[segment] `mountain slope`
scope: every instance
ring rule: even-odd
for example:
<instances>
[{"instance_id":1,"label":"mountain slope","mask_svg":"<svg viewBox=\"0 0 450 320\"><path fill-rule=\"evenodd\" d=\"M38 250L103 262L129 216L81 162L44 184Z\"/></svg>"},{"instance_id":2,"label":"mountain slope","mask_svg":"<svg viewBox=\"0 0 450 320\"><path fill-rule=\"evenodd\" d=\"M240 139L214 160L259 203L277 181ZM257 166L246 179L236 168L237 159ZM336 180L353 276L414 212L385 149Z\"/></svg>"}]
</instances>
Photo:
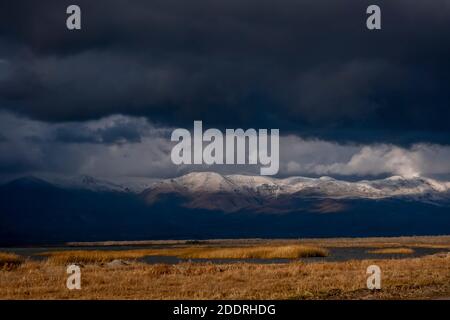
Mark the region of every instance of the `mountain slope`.
<instances>
[{"instance_id":1,"label":"mountain slope","mask_svg":"<svg viewBox=\"0 0 450 320\"><path fill-rule=\"evenodd\" d=\"M31 245L77 241L230 238L257 237L284 238L295 237L382 236L449 234L450 230L450 209L447 184L421 178L407 179L397 177L374 181L353 183L335 180L330 178L312 179L299 177L284 179L233 175L223 176L213 173L196 173L173 179L160 181L142 193L124 192L113 189L93 188L89 182L86 188L55 184L33 177L25 177L0 186L0 245Z\"/></svg>"},{"instance_id":2,"label":"mountain slope","mask_svg":"<svg viewBox=\"0 0 450 320\"><path fill-rule=\"evenodd\" d=\"M380 180L352 182L341 181L328 177L315 178L293 177L283 179L255 176L233 175L223 176L217 173L206 172L192 173L173 179L162 180L143 192L142 195L149 205L156 203L161 199L171 195L184 199L183 205L188 208L198 208L234 212L245 209L259 212L296 211L295 203L302 199L312 198L317 199L370 199L374 200L383 199L401 198L438 204L447 203L450 198L450 184L422 177L406 178L396 176Z\"/></svg>"}]
</instances>

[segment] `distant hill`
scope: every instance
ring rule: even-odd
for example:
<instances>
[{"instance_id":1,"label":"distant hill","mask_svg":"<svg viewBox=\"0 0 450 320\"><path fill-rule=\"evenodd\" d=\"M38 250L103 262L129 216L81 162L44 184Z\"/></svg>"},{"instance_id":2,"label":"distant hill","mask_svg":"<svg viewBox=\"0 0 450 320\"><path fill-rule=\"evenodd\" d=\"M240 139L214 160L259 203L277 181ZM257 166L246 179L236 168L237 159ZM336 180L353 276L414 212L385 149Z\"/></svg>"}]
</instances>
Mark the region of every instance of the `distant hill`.
<instances>
[{"instance_id":1,"label":"distant hill","mask_svg":"<svg viewBox=\"0 0 450 320\"><path fill-rule=\"evenodd\" d=\"M201 172L199 173L191 173L175 179L169 179L156 183L148 189L144 191L143 195L147 202L153 204L170 194L185 199L183 205L188 208L196 208L218 210L226 212L235 212L243 210L271 213L290 212L298 211L296 203L309 199L314 199L316 204L316 211L331 212L344 211L345 206L337 205L342 200L401 200L419 202L440 205L450 205L450 183L421 177L405 178L397 176L379 180L351 182L341 181L328 177L315 178L294 177L283 179L277 179L264 176L255 176L233 175L224 176L214 172Z\"/></svg>"},{"instance_id":2,"label":"distant hill","mask_svg":"<svg viewBox=\"0 0 450 320\"><path fill-rule=\"evenodd\" d=\"M136 188L91 177L84 176L62 181L48 181L34 177L24 177L0 186L0 245L50 244L71 241L231 238L254 237L275 237L279 238L296 237L428 235L450 233L450 208L449 183L420 177L409 178L395 177L379 180L352 182L341 181L326 177L316 179L297 177L277 179L267 177L234 175L225 176L215 173L206 172L189 174L178 178L158 181L142 192Z\"/></svg>"}]
</instances>

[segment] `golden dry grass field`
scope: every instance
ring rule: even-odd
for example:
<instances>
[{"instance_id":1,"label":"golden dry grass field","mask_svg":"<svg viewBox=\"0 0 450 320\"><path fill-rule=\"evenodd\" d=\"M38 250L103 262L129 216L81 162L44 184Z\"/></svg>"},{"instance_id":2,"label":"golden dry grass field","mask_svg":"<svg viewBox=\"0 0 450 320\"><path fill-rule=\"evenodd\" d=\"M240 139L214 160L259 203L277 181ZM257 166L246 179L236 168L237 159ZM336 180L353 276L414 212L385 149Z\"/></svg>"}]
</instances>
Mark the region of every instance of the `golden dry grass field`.
<instances>
[{"instance_id":1,"label":"golden dry grass field","mask_svg":"<svg viewBox=\"0 0 450 320\"><path fill-rule=\"evenodd\" d=\"M77 250L47 252L40 261L9 254L0 254L0 299L432 299L450 296L450 237L377 239L319 240L253 240L210 242L198 245L171 244L169 248L124 250L120 252L104 250L84 251ZM328 254L333 245L344 247L371 247L375 250L382 248L390 250L397 249L396 253L403 254L404 258L396 259L377 258L381 255L376 253L372 259L325 262L316 257L313 263L304 258L311 255L320 257ZM142 256L162 254L184 257L204 257L212 260L225 257L270 259L276 257L297 258L291 262L272 264L238 262L234 263L212 262L183 262L175 264L147 264L137 259ZM81 290L67 290L66 285L67 275L66 266L74 261L81 266ZM382 269L382 289L375 292L368 290L366 286L367 277L366 268L374 263ZM416 257L404 253L408 248L439 247L441 253ZM107 262L121 258L125 263L113 264Z\"/></svg>"},{"instance_id":2,"label":"golden dry grass field","mask_svg":"<svg viewBox=\"0 0 450 320\"><path fill-rule=\"evenodd\" d=\"M374 254L410 254L414 253L414 250L410 248L381 248L383 249L370 250L367 252Z\"/></svg>"},{"instance_id":3,"label":"golden dry grass field","mask_svg":"<svg viewBox=\"0 0 450 320\"><path fill-rule=\"evenodd\" d=\"M305 257L323 257L327 255L327 250L316 246L310 246L289 244L291 245L263 246L229 247L221 248L205 246L163 249L141 249L117 251L105 250L81 250L61 251L45 252L40 255L48 256L50 261L60 263L99 263L111 261L115 259L136 259L148 256L173 256L188 259L269 259L295 259Z\"/></svg>"}]
</instances>

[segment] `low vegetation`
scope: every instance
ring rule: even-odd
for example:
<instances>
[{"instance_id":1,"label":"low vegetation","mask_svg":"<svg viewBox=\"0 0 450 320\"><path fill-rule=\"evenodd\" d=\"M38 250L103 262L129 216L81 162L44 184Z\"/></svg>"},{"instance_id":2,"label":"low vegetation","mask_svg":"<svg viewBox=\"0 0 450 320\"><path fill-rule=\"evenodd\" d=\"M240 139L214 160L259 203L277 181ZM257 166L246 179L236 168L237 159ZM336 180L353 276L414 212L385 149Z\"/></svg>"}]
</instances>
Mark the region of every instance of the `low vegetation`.
<instances>
[{"instance_id":1,"label":"low vegetation","mask_svg":"<svg viewBox=\"0 0 450 320\"><path fill-rule=\"evenodd\" d=\"M373 254L413 254L414 252L414 250L409 248L382 248L384 249L379 249L367 251L370 253Z\"/></svg>"},{"instance_id":2,"label":"low vegetation","mask_svg":"<svg viewBox=\"0 0 450 320\"><path fill-rule=\"evenodd\" d=\"M379 237L357 238L297 239L273 239L269 240L263 239L219 239L213 239L201 241L191 240L159 240L137 241L114 241L92 242L75 242L67 243L68 246L90 246L94 247L125 246L166 246L201 245L207 244L212 246L217 245L223 246L225 244L236 247L245 246L258 246L270 244L271 245L287 245L298 244L325 247L350 247L383 248L399 247L420 248L450 249L450 236L416 236L412 237Z\"/></svg>"},{"instance_id":3,"label":"low vegetation","mask_svg":"<svg viewBox=\"0 0 450 320\"><path fill-rule=\"evenodd\" d=\"M200 246L179 248L161 249L110 250L73 250L46 252L41 254L49 257L49 261L60 264L75 263L105 263L116 259L133 260L148 256L174 256L185 259L194 259L198 258L211 259L294 259L305 257L323 257L327 255L327 250L319 247L299 245L287 245L285 246L259 246L220 248L214 247Z\"/></svg>"},{"instance_id":4,"label":"low vegetation","mask_svg":"<svg viewBox=\"0 0 450 320\"><path fill-rule=\"evenodd\" d=\"M47 261L34 261L28 260L12 271L0 271L0 299L409 299L450 297L450 255L435 255L418 258L366 260L335 262L306 263L299 261L281 264L223 263L182 263L174 265L162 264L152 265L136 262L120 267L112 267L96 264L87 264L82 267L82 290L67 290L66 285L67 276L66 266L53 264ZM367 279L366 268L373 264L379 265L383 273L382 289L374 292L367 289L366 284Z\"/></svg>"},{"instance_id":5,"label":"low vegetation","mask_svg":"<svg viewBox=\"0 0 450 320\"><path fill-rule=\"evenodd\" d=\"M24 260L22 257L16 254L4 252L0 252L0 269L3 270L7 270L12 269L20 265Z\"/></svg>"},{"instance_id":6,"label":"low vegetation","mask_svg":"<svg viewBox=\"0 0 450 320\"><path fill-rule=\"evenodd\" d=\"M106 263L118 259L128 260L132 260L140 258L147 255L151 255L152 250L116 250L118 251L110 250L68 250L66 251L59 251L47 252L40 254L44 256L48 256L48 261L53 263L60 264L68 264L72 263L85 264Z\"/></svg>"},{"instance_id":7,"label":"low vegetation","mask_svg":"<svg viewBox=\"0 0 450 320\"><path fill-rule=\"evenodd\" d=\"M413 237L383 237L361 238L339 238L317 239L306 239L302 240L303 244L310 245L319 245L323 247L335 248L338 247L350 247L373 248L395 248L400 247L417 248L440 249L450 249L450 236L415 236Z\"/></svg>"},{"instance_id":8,"label":"low vegetation","mask_svg":"<svg viewBox=\"0 0 450 320\"><path fill-rule=\"evenodd\" d=\"M295 259L309 257L324 257L328 255L327 250L317 247L298 245L289 245L285 246L261 246L251 247L229 248L223 248L204 250L196 250L181 256L188 258L217 259L275 259L279 258L290 259Z\"/></svg>"},{"instance_id":9,"label":"low vegetation","mask_svg":"<svg viewBox=\"0 0 450 320\"><path fill-rule=\"evenodd\" d=\"M35 260L8 253L0 253L0 299L397 299L450 298L450 236L435 237L415 237L352 239L278 239L211 240L199 242L174 241L149 243L138 249L113 250L114 248L101 248L97 250L78 250L50 251L42 254L48 259ZM344 248L351 247L363 248L362 252L369 250L374 254L371 260L353 260L333 262L322 259L317 262L301 258L313 256L322 257L328 254L332 257L336 247ZM66 266L72 263L80 264L82 275L82 290L67 290L66 285L67 275ZM373 291L367 290L367 266L377 264L382 269L382 290ZM146 256L174 256L188 260L175 264L147 264L137 260ZM286 258L290 262L273 264L236 262L232 263L221 259L271 259ZM409 255L417 248L429 248L427 255L416 258ZM401 254L405 254L398 259L393 259L382 254ZM208 259L212 262L190 262L196 258ZM107 263L117 259L128 262ZM113 245L113 241L106 244Z\"/></svg>"}]
</instances>

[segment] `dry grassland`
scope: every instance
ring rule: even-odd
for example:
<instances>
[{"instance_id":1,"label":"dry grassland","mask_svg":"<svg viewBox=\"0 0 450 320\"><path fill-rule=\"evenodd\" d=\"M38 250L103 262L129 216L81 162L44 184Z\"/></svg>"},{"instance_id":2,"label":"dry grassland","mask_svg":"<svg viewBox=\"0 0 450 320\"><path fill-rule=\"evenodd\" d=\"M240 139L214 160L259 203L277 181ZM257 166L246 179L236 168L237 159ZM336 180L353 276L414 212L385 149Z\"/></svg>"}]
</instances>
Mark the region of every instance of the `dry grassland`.
<instances>
[{"instance_id":1,"label":"dry grassland","mask_svg":"<svg viewBox=\"0 0 450 320\"><path fill-rule=\"evenodd\" d=\"M372 254L413 254L414 252L414 250L409 248L382 248L384 249L369 250L368 252Z\"/></svg>"},{"instance_id":2,"label":"dry grassland","mask_svg":"<svg viewBox=\"0 0 450 320\"><path fill-rule=\"evenodd\" d=\"M99 263L111 261L117 259L131 260L141 258L145 256L174 256L187 259L201 258L210 259L274 259L279 258L292 259L296 259L304 257L323 257L328 254L327 250L319 247L299 245L275 246L269 246L219 248L202 246L198 247L174 248L166 249L144 249L115 251L109 250L74 250L46 252L41 254L49 257L49 260L58 263Z\"/></svg>"},{"instance_id":3,"label":"dry grassland","mask_svg":"<svg viewBox=\"0 0 450 320\"><path fill-rule=\"evenodd\" d=\"M27 261L12 270L0 270L0 299L7 299L411 299L450 296L450 255L436 255L421 258L394 260L368 260L328 263L308 263L296 262L284 264L255 264L241 263L233 264L183 263L175 265L150 265L136 262L125 266L111 268L97 264L87 264L82 266L82 289L70 291L65 286L67 274L65 266L48 261ZM373 293L366 288L366 267L372 264L380 265L382 272L382 290Z\"/></svg>"},{"instance_id":4,"label":"dry grassland","mask_svg":"<svg viewBox=\"0 0 450 320\"><path fill-rule=\"evenodd\" d=\"M11 253L0 253L0 299L413 299L450 297L450 237L412 237L408 238L270 240L257 239L224 241L214 240L198 243L175 242L158 249L100 250L74 250L45 252L42 261L34 261ZM372 254L406 254L402 259L382 259L376 256L370 260L351 260L343 262L304 262L301 257L322 257L328 254L326 248L350 247L373 248ZM278 264L234 263L198 263L184 262L176 264L145 264L136 259L148 256L175 256L181 258L232 259L257 258L264 259L285 258L297 260L289 263ZM82 290L71 290L66 289L66 265L75 263L81 266ZM382 289L375 292L366 289L367 267L373 264L380 266L382 273ZM414 258L406 255L413 252L414 248L440 248L444 253ZM114 259L126 260L128 263L108 264Z\"/></svg>"}]
</instances>

